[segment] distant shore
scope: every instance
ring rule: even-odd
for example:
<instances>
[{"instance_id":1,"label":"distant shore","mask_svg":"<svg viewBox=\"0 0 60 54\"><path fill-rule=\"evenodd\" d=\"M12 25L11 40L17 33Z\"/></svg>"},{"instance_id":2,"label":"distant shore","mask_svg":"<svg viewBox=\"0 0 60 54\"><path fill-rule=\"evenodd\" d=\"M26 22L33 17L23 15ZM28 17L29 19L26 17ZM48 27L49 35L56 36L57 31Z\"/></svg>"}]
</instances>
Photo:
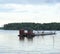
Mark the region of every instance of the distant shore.
<instances>
[{"instance_id":1,"label":"distant shore","mask_svg":"<svg viewBox=\"0 0 60 54\"><path fill-rule=\"evenodd\" d=\"M60 23L42 23L44 24L38 23L7 23L9 24L4 24L4 26L2 27L0 27L1 31L2 29L5 30L18 30L28 28L35 30L60 30Z\"/></svg>"}]
</instances>

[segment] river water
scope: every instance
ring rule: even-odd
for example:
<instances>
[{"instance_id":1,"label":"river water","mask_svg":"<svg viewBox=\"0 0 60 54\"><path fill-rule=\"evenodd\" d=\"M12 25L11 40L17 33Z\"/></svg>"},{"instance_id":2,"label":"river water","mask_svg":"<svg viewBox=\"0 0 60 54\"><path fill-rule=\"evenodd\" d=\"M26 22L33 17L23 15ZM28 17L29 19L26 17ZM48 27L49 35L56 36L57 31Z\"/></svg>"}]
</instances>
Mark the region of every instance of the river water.
<instances>
[{"instance_id":1,"label":"river water","mask_svg":"<svg viewBox=\"0 0 60 54\"><path fill-rule=\"evenodd\" d=\"M49 35L41 36L37 36L33 38L30 39L28 38L19 39L18 34L19 32L16 30L0 30L0 54L60 54L60 31L56 31L56 35Z\"/></svg>"}]
</instances>

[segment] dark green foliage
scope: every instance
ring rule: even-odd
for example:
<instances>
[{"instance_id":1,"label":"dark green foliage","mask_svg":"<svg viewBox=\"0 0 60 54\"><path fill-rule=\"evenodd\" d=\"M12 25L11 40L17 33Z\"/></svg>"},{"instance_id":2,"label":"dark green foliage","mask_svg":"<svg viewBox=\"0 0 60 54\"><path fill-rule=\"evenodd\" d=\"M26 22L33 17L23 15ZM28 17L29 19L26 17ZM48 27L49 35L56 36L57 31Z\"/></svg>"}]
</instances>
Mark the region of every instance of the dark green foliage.
<instances>
[{"instance_id":1,"label":"dark green foliage","mask_svg":"<svg viewBox=\"0 0 60 54\"><path fill-rule=\"evenodd\" d=\"M38 23L8 23L10 24L5 24L3 28L3 29L8 30L18 30L24 28L30 28L36 30L60 30L60 23L46 23L42 24Z\"/></svg>"},{"instance_id":2,"label":"dark green foliage","mask_svg":"<svg viewBox=\"0 0 60 54\"><path fill-rule=\"evenodd\" d=\"M0 30L4 28L2 27L0 27Z\"/></svg>"}]
</instances>

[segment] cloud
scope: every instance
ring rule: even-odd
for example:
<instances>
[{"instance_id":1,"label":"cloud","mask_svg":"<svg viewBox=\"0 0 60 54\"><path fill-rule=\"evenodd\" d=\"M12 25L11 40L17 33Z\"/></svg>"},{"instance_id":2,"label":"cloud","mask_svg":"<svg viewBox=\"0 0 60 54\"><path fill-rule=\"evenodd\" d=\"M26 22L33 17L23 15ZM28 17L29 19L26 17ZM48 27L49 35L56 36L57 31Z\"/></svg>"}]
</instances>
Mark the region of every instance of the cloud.
<instances>
[{"instance_id":1,"label":"cloud","mask_svg":"<svg viewBox=\"0 0 60 54\"><path fill-rule=\"evenodd\" d=\"M21 4L36 4L47 3L55 3L60 2L60 0L0 0L0 4L4 3L2 4L6 3L10 3Z\"/></svg>"},{"instance_id":2,"label":"cloud","mask_svg":"<svg viewBox=\"0 0 60 54\"><path fill-rule=\"evenodd\" d=\"M18 22L29 22L42 23L55 22L60 22L60 3L58 3L56 4L51 5L49 4L35 5L28 4L30 5L24 4L26 5L22 4L0 4L0 9L1 9L0 12L0 24L1 22L0 26L1 25L5 23ZM2 9L1 8L3 8L3 11L1 11ZM8 10L7 11L7 9L8 9Z\"/></svg>"},{"instance_id":3,"label":"cloud","mask_svg":"<svg viewBox=\"0 0 60 54\"><path fill-rule=\"evenodd\" d=\"M53 9L57 7L53 7L56 5L43 4L45 5L32 5L28 4L30 5L18 4L0 4L0 12L14 12L25 13L23 12L27 13L25 12L30 13L39 13L45 11L43 12L52 10L55 11Z\"/></svg>"}]
</instances>

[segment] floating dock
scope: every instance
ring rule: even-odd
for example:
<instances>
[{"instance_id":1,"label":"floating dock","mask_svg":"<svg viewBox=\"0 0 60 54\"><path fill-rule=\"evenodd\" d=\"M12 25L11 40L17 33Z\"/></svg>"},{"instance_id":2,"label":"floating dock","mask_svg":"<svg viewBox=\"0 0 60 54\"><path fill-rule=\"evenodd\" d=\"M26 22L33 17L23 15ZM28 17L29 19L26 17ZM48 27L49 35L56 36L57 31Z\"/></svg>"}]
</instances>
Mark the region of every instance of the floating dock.
<instances>
[{"instance_id":1,"label":"floating dock","mask_svg":"<svg viewBox=\"0 0 60 54\"><path fill-rule=\"evenodd\" d=\"M40 32L35 33L34 34L32 30L26 30L22 29L20 30L19 31L19 35L17 36L22 37L31 37L38 36L49 35L55 35L57 33L55 32L44 32L38 33Z\"/></svg>"},{"instance_id":2,"label":"floating dock","mask_svg":"<svg viewBox=\"0 0 60 54\"><path fill-rule=\"evenodd\" d=\"M35 34L35 36L39 36L46 35L55 35L57 33L53 32L45 32L47 33L43 32L45 33L39 33Z\"/></svg>"}]
</instances>

